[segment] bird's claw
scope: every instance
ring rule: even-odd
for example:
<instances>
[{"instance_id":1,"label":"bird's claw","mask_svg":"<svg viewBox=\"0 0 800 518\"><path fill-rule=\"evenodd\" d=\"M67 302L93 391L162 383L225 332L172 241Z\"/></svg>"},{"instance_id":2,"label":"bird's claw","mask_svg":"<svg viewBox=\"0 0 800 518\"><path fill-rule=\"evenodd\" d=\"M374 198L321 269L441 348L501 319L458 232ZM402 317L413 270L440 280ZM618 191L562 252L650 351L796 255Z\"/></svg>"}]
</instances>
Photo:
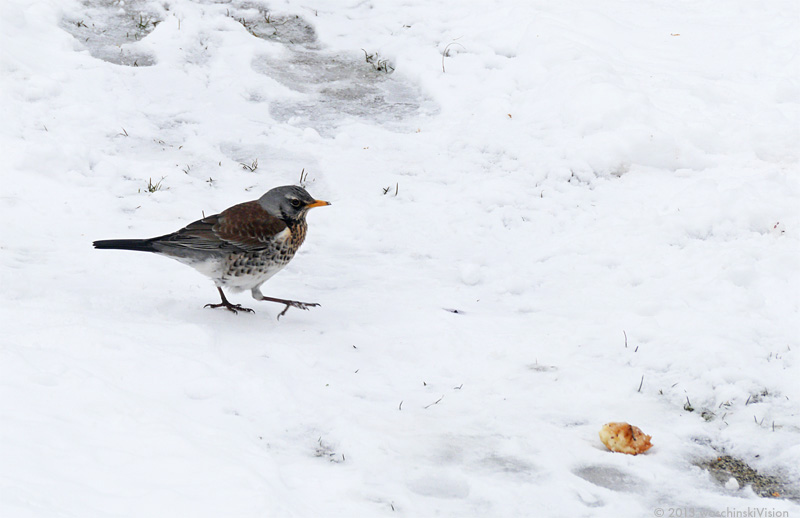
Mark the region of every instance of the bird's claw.
<instances>
[{"instance_id":1,"label":"bird's claw","mask_svg":"<svg viewBox=\"0 0 800 518\"><path fill-rule=\"evenodd\" d=\"M296 301L287 301L284 309L277 316L278 321L287 311L290 307L294 307L298 309L304 310L308 310L312 307L316 307L321 305L318 303L307 303Z\"/></svg>"},{"instance_id":2,"label":"bird's claw","mask_svg":"<svg viewBox=\"0 0 800 518\"><path fill-rule=\"evenodd\" d=\"M234 314L238 314L238 311L243 311L249 313L254 313L254 309L244 307L238 304L222 303L217 304L207 304L203 307L208 308L216 308L223 307L228 310L234 313Z\"/></svg>"}]
</instances>

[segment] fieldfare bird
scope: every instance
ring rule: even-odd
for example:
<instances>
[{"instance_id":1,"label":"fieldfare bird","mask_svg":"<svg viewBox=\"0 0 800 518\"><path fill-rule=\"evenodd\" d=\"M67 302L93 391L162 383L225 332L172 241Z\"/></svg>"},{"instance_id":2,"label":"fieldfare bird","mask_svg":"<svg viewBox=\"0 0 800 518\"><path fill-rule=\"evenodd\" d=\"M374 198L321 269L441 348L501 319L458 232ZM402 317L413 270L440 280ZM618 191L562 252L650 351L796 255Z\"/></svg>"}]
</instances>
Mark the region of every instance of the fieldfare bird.
<instances>
[{"instance_id":1,"label":"fieldfare bird","mask_svg":"<svg viewBox=\"0 0 800 518\"><path fill-rule=\"evenodd\" d=\"M309 209L330 204L326 201L315 200L305 189L295 186L274 187L257 200L238 204L218 214L203 218L174 233L148 239L127 239L94 241L94 247L98 249L118 249L151 252L167 256L192 267L213 280L222 299L221 303L205 305L214 308L223 307L235 313L240 310L250 312L254 310L227 301L222 288L238 291L249 289L254 299L286 304L278 319L291 307L306 310L319 304L268 297L260 292L261 285L283 268L293 257L305 238L307 230L306 216Z\"/></svg>"}]
</instances>

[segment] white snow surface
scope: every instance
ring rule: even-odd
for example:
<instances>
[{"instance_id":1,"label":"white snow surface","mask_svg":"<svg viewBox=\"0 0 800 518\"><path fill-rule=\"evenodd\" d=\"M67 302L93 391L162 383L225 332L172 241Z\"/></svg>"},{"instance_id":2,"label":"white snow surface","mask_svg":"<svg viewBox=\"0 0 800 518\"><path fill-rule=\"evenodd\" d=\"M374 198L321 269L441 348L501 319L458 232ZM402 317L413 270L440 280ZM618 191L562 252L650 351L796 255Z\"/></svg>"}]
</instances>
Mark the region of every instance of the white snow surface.
<instances>
[{"instance_id":1,"label":"white snow surface","mask_svg":"<svg viewBox=\"0 0 800 518\"><path fill-rule=\"evenodd\" d=\"M800 485L800 3L731 1L291 0L264 2L5 0L0 5L0 79L2 164L0 270L0 517L653 516L657 509L717 510L763 508L800 515L798 500L759 498L751 488L720 484L695 463L727 454ZM266 295L321 303L309 312L292 309L277 322L282 307L235 294L229 298L257 311L240 315L202 307L219 299L212 283L191 268L152 254L91 249L92 240L157 236L302 177L310 194L333 204L310 212L308 240L289 266L263 286ZM636 457L607 452L597 435L608 421L629 421L653 437L654 448Z\"/></svg>"}]
</instances>

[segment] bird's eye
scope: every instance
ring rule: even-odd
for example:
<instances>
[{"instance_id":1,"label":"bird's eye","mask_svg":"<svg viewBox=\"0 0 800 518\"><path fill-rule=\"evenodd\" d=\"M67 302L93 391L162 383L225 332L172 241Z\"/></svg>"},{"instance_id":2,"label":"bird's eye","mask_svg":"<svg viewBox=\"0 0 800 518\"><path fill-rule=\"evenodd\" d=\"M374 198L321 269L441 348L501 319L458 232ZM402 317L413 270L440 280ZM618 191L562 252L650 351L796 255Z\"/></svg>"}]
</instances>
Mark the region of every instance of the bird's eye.
<instances>
[{"instance_id":1,"label":"bird's eye","mask_svg":"<svg viewBox=\"0 0 800 518\"><path fill-rule=\"evenodd\" d=\"M293 199L289 201L294 208L298 208L301 207L302 203L300 200L296 199Z\"/></svg>"}]
</instances>

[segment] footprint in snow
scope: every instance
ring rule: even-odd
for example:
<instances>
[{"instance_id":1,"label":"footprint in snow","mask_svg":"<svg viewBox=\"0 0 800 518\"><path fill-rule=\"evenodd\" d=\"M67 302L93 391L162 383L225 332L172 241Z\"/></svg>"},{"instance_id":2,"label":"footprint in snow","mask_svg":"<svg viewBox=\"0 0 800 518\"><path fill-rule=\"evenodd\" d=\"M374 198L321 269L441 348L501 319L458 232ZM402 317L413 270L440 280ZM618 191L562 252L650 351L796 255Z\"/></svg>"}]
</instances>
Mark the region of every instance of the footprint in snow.
<instances>
[{"instance_id":1,"label":"footprint in snow","mask_svg":"<svg viewBox=\"0 0 800 518\"><path fill-rule=\"evenodd\" d=\"M321 135L329 134L347 117L379 123L392 129L406 130L399 123L425 111L434 112L433 104L425 99L418 88L393 76L394 65L376 53L367 50L339 53L325 51L318 40L313 25L300 16L276 14L263 10L248 9L234 12L233 16L255 37L280 43L288 50L288 60L266 55L257 56L252 63L253 69L274 79L293 90L306 94L305 98L273 103L270 109L271 114L277 121L315 128Z\"/></svg>"},{"instance_id":2,"label":"footprint in snow","mask_svg":"<svg viewBox=\"0 0 800 518\"><path fill-rule=\"evenodd\" d=\"M150 66L156 63L152 55L132 49L128 46L137 42L149 34L161 21L156 15L148 10L146 1L134 0L119 3L97 0L88 0L83 2L83 11L74 13L61 20L61 27L74 36L80 46L86 49L94 57L110 63L127 66Z\"/></svg>"}]
</instances>

